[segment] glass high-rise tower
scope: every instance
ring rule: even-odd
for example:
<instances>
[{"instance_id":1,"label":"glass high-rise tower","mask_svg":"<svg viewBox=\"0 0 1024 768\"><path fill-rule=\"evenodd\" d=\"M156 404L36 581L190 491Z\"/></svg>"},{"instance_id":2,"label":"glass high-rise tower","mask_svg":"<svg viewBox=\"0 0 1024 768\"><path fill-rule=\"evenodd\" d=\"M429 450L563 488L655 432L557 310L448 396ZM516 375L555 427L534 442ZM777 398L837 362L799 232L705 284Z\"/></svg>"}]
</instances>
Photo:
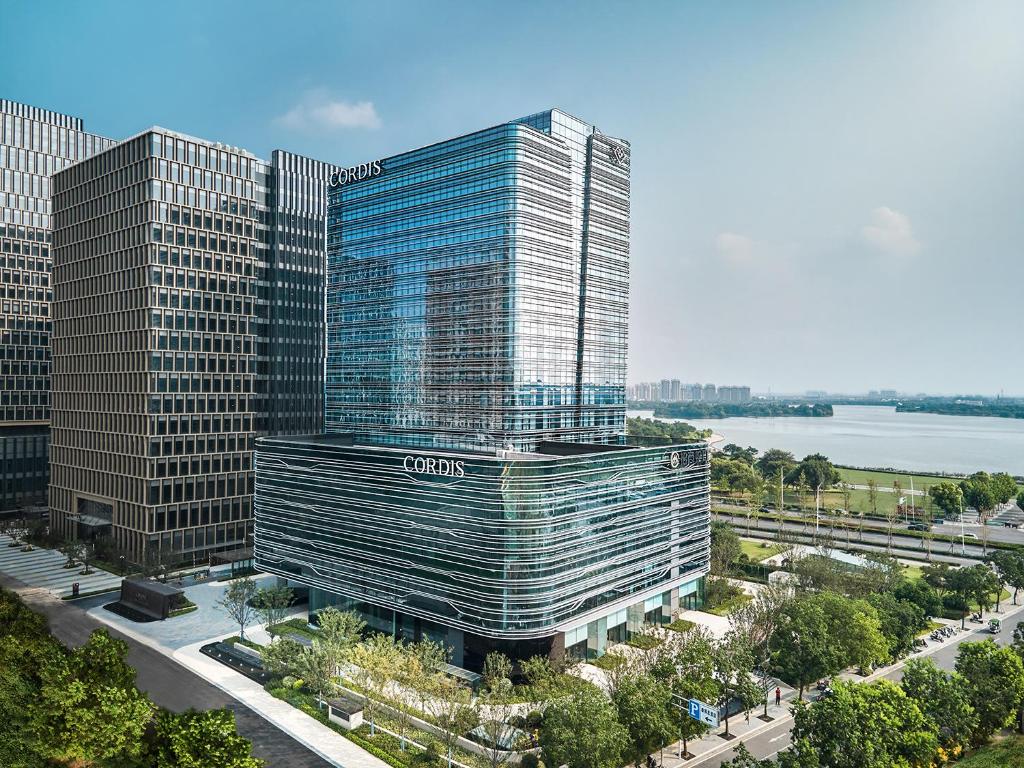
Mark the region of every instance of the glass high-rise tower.
<instances>
[{"instance_id":1,"label":"glass high-rise tower","mask_svg":"<svg viewBox=\"0 0 1024 768\"><path fill-rule=\"evenodd\" d=\"M431 637L451 647L453 663L478 670L493 649L522 659L537 654L591 658L650 624L666 623L679 609L697 605L709 555L709 469L706 443L635 445L624 434L628 288L630 146L563 112L551 110L394 156L335 171L329 178L325 434L256 440L255 549L257 567L310 587L311 614L330 604L359 612L373 629L412 639Z\"/></svg>"},{"instance_id":2,"label":"glass high-rise tower","mask_svg":"<svg viewBox=\"0 0 1024 768\"><path fill-rule=\"evenodd\" d=\"M328 235L326 431L360 431L388 441L439 447L529 449L543 439L606 444L623 434L628 302L629 146L558 110L548 111L402 154L342 174L331 187Z\"/></svg>"}]
</instances>

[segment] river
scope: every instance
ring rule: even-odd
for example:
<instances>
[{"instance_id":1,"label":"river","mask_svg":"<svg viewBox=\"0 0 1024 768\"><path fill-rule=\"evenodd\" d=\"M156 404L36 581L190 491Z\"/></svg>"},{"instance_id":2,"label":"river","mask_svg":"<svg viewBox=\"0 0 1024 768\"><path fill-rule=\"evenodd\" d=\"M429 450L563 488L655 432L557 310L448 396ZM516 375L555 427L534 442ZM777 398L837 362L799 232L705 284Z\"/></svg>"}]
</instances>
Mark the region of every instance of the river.
<instances>
[{"instance_id":1,"label":"river","mask_svg":"<svg viewBox=\"0 0 1024 768\"><path fill-rule=\"evenodd\" d=\"M834 417L792 417L701 419L662 419L668 421L684 421L702 429L710 429L724 438L724 443L734 443L759 449L779 448L792 452L799 458L811 453L822 453L838 464L866 467L888 467L905 470L968 473L980 470L1008 472L1024 476L1024 419L940 415L920 413L897 413L894 407L872 406L834 406ZM652 411L629 411L627 415L651 417Z\"/></svg>"}]
</instances>

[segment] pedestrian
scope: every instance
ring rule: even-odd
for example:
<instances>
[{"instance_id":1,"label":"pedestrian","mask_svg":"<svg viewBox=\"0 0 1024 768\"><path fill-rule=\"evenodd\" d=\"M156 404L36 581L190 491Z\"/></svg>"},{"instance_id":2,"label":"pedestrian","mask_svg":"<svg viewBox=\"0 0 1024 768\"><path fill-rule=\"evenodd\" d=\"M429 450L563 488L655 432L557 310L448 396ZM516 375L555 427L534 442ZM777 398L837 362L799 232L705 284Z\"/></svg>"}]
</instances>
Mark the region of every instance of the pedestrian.
<instances>
[{"instance_id":1,"label":"pedestrian","mask_svg":"<svg viewBox=\"0 0 1024 768\"><path fill-rule=\"evenodd\" d=\"M779 706L781 702L781 688L777 686L775 693L775 702L776 706Z\"/></svg>"}]
</instances>

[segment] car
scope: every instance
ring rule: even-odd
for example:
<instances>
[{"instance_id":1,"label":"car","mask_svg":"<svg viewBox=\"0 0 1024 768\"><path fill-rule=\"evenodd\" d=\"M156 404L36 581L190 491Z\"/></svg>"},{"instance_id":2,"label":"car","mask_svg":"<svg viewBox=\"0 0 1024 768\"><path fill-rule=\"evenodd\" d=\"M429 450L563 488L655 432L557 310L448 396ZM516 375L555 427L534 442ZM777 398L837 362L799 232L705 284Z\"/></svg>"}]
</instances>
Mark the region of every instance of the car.
<instances>
[{"instance_id":1,"label":"car","mask_svg":"<svg viewBox=\"0 0 1024 768\"><path fill-rule=\"evenodd\" d=\"M925 532L930 531L931 527L929 524L921 522L915 522L908 525L908 530Z\"/></svg>"},{"instance_id":2,"label":"car","mask_svg":"<svg viewBox=\"0 0 1024 768\"><path fill-rule=\"evenodd\" d=\"M1010 528L1019 529L1022 524L1020 521L1007 521L1002 524L1006 528Z\"/></svg>"},{"instance_id":3,"label":"car","mask_svg":"<svg viewBox=\"0 0 1024 768\"><path fill-rule=\"evenodd\" d=\"M961 535L965 538L968 538L977 540L979 538L977 534L969 532L966 532Z\"/></svg>"},{"instance_id":4,"label":"car","mask_svg":"<svg viewBox=\"0 0 1024 768\"><path fill-rule=\"evenodd\" d=\"M938 517L931 519L931 523L934 525L941 525L945 524L945 522L944 518Z\"/></svg>"}]
</instances>

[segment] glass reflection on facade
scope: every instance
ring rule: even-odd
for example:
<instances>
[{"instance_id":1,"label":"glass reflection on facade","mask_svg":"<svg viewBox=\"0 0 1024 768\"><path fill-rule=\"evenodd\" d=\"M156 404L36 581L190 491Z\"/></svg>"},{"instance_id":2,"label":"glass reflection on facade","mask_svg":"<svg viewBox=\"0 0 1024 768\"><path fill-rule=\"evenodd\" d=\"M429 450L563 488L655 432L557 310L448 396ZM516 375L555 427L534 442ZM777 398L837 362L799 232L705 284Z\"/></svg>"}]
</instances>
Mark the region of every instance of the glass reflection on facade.
<instances>
[{"instance_id":1,"label":"glass reflection on facade","mask_svg":"<svg viewBox=\"0 0 1024 768\"><path fill-rule=\"evenodd\" d=\"M610 138L563 112L552 110L380 161L380 173L332 187L329 192L328 237L326 431L360 431L386 441L452 448L513 448L527 451L544 439L607 444L623 433L628 289L629 150L627 142Z\"/></svg>"},{"instance_id":2,"label":"glass reflection on facade","mask_svg":"<svg viewBox=\"0 0 1024 768\"><path fill-rule=\"evenodd\" d=\"M377 444L352 435L264 438L257 442L256 557L260 569L296 580L332 597L327 602L360 609L381 631L404 629L408 637L441 631L452 648L464 650L462 663L478 667L495 641L547 640L529 652L562 652L566 630L603 620L606 638L638 629L646 618L667 620L677 603L671 592L705 574L708 562L708 452L705 444L637 448L541 442L535 452L442 452Z\"/></svg>"}]
</instances>

